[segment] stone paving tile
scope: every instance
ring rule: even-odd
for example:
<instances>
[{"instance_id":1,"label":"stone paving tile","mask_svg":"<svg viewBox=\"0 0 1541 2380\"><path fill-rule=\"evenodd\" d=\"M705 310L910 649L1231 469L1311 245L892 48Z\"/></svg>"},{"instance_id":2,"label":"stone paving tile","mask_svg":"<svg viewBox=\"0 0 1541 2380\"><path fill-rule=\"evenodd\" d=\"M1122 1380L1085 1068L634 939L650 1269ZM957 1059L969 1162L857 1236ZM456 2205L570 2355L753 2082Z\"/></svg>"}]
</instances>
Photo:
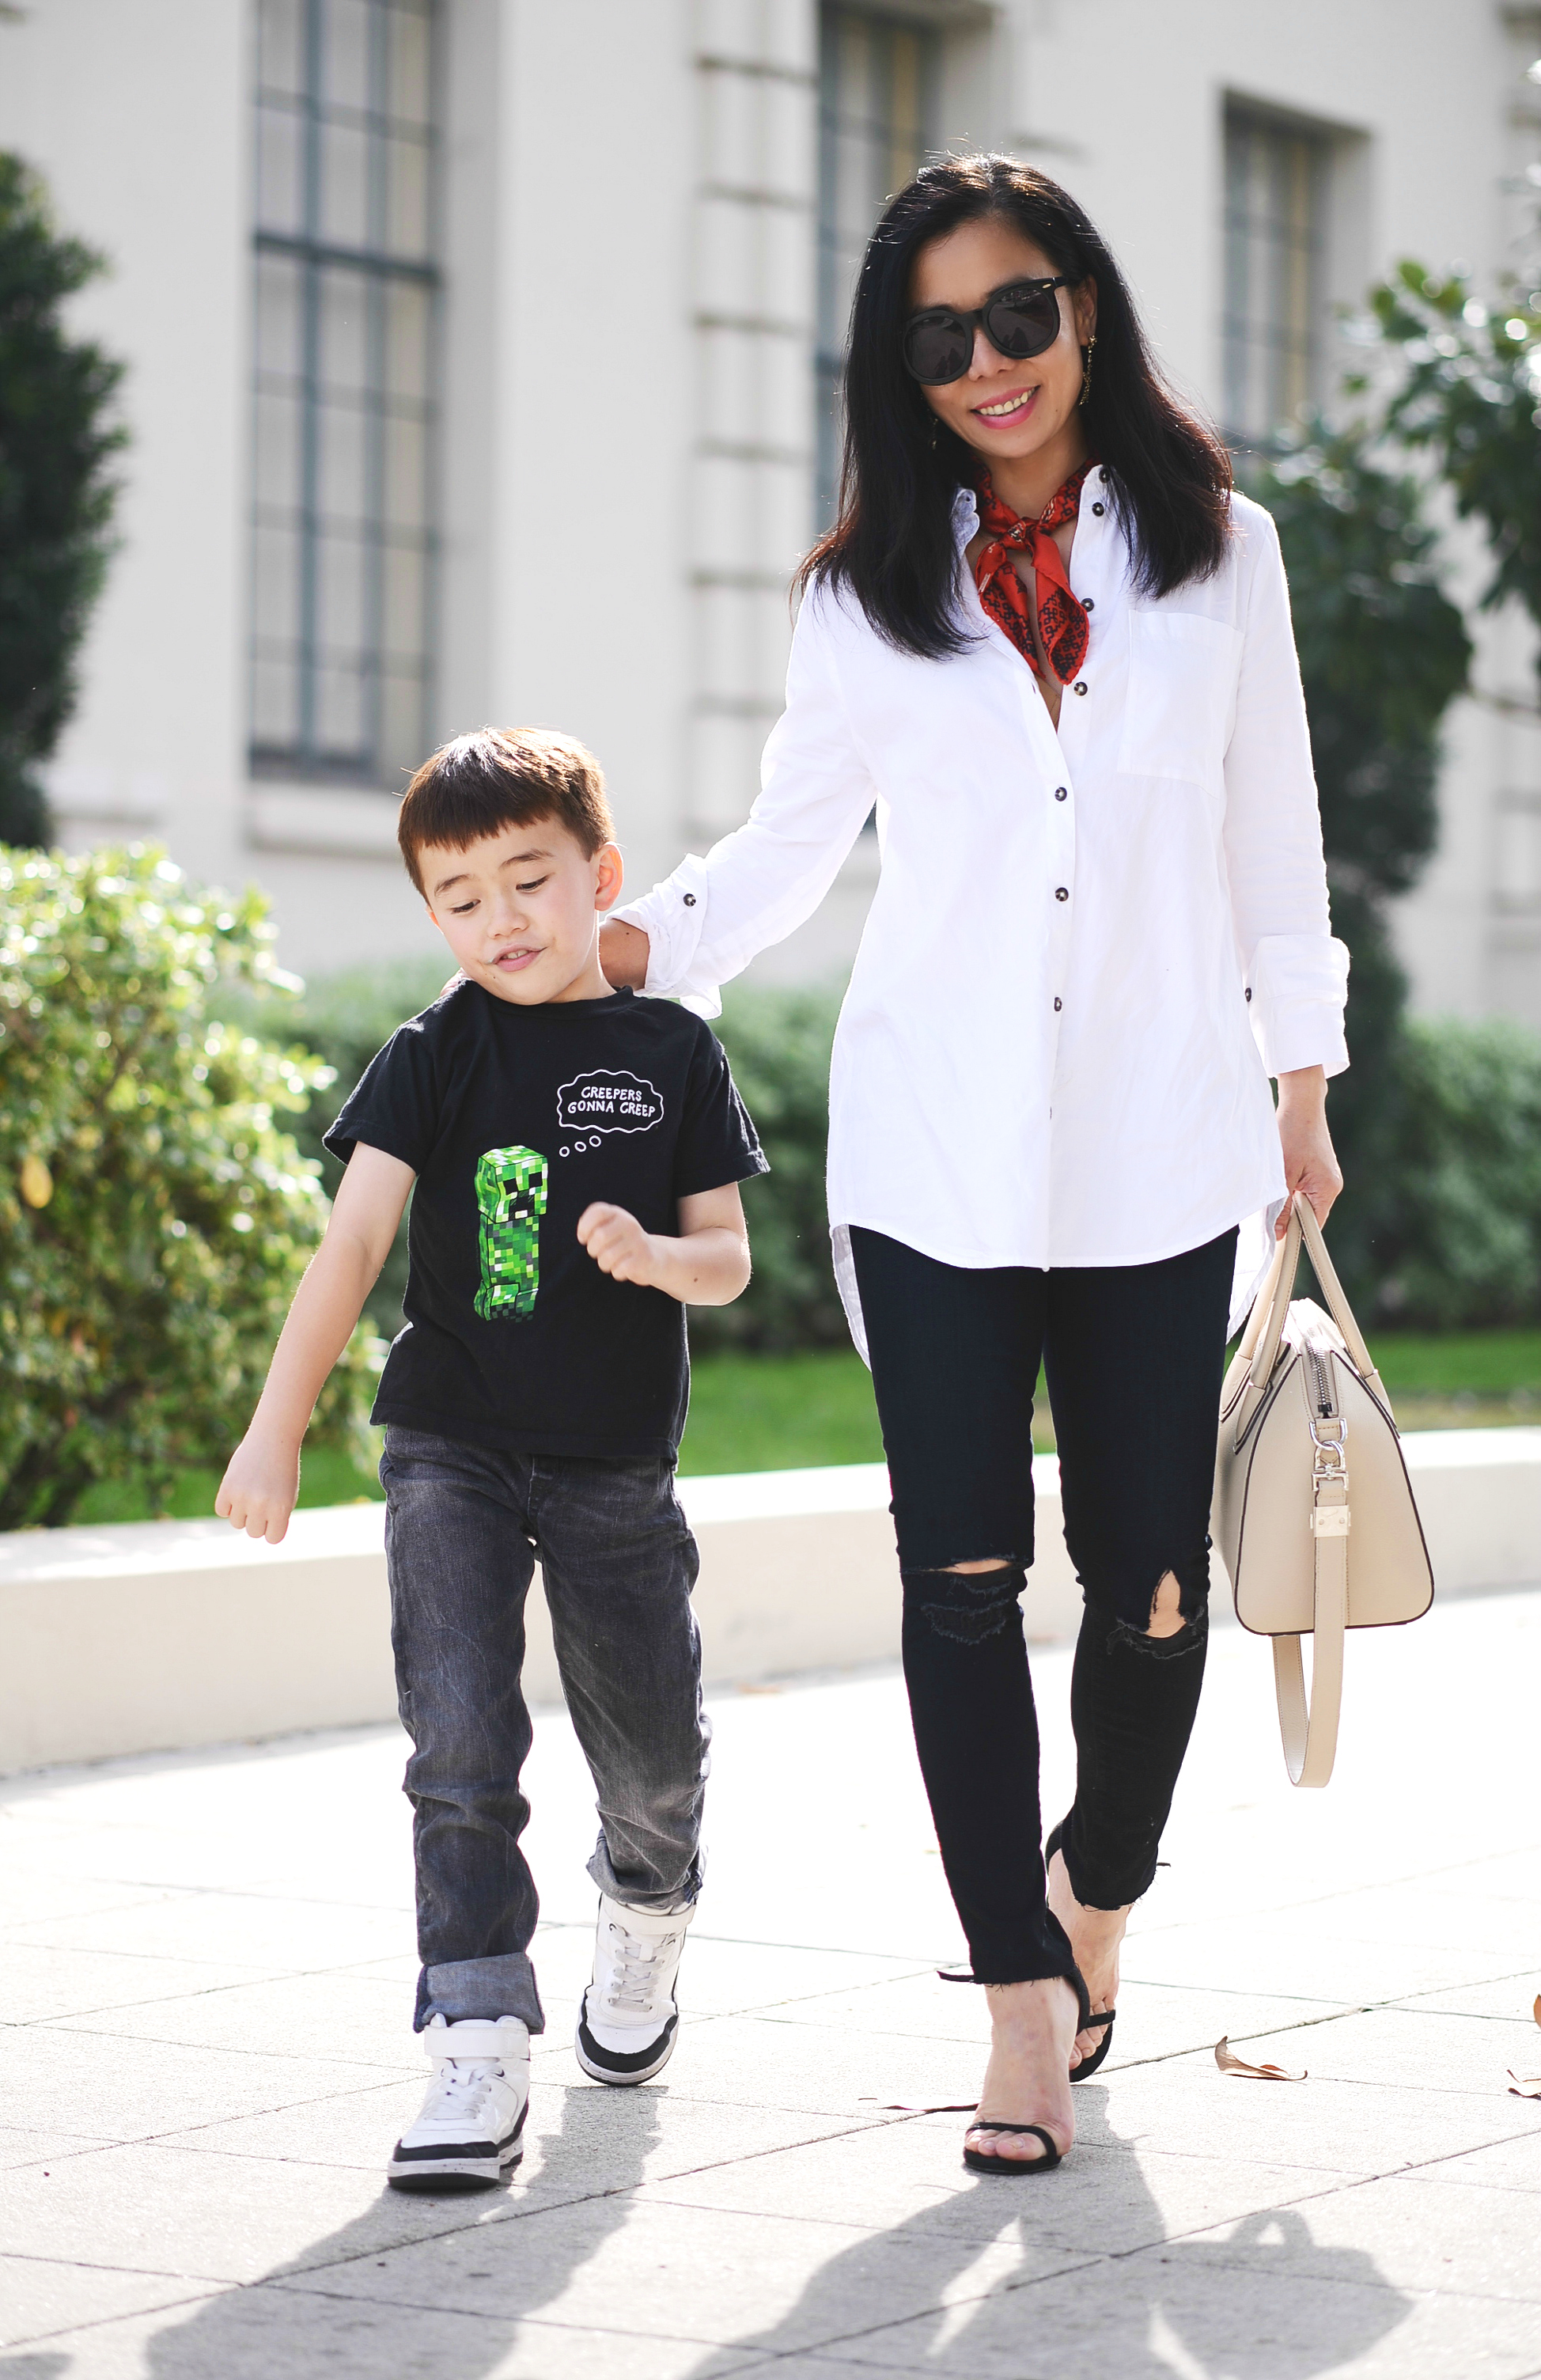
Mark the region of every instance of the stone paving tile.
<instances>
[{"instance_id":1,"label":"stone paving tile","mask_svg":"<svg viewBox=\"0 0 1541 2380\"><path fill-rule=\"evenodd\" d=\"M1237 2040L1346 2012L1341 2004L1125 1982L1119 1992L1120 2021L1103 2070L1211 2046L1223 2032ZM896 2058L904 2059L903 2041L940 2039L975 2044L982 2061L989 2041L989 2019L983 1992L940 1982L934 1970L859 1990L818 1997L764 2012L779 2021L825 2026L852 2026L894 2037Z\"/></svg>"},{"instance_id":2,"label":"stone paving tile","mask_svg":"<svg viewBox=\"0 0 1541 2380\"><path fill-rule=\"evenodd\" d=\"M0 1944L0 2007L7 2022L57 2022L106 2010L115 2011L115 2022L129 2025L132 2004L157 2000L199 1990L214 1990L249 1979L249 1969L215 1962L55 1949L12 1939Z\"/></svg>"},{"instance_id":3,"label":"stone paving tile","mask_svg":"<svg viewBox=\"0 0 1541 2380\"><path fill-rule=\"evenodd\" d=\"M984 2299L972 2307L830 2344L819 2359L776 2361L776 2380L835 2380L836 2374L921 2372L957 2380L1306 2380L1352 2372L1355 2380L1530 2380L1541 2361L1541 2333L1535 2307L1445 2292L1415 2297L1380 2283L1369 2260L1347 2260L1330 2281L1242 2269L1207 2246L1184 2245Z\"/></svg>"},{"instance_id":4,"label":"stone paving tile","mask_svg":"<svg viewBox=\"0 0 1541 2380\"><path fill-rule=\"evenodd\" d=\"M726 2355L691 2338L635 2338L623 2329L529 2321L513 2324L442 2308L408 2308L332 2298L310 2287L285 2285L229 2290L207 2297L187 2311L148 2315L48 2334L30 2351L0 2362L3 2380L712 2380L758 2368L769 2360L736 2348Z\"/></svg>"},{"instance_id":5,"label":"stone paving tile","mask_svg":"<svg viewBox=\"0 0 1541 2380\"><path fill-rule=\"evenodd\" d=\"M1531 2301L1541 2321L1541 2256L1534 2200L1525 2192L1481 2184L1452 2192L1415 2172L1401 2174L1329 2192L1279 2217L1280 2239L1240 2243L1212 2228L1186 2243L1227 2246L1238 2266L1301 2279L1332 2280L1347 2257L1369 2257L1386 2284L1411 2291L1450 2288L1466 2296Z\"/></svg>"},{"instance_id":6,"label":"stone paving tile","mask_svg":"<svg viewBox=\"0 0 1541 2380\"><path fill-rule=\"evenodd\" d=\"M50 2167L55 2160L114 2143L105 2137L6 2125L0 2127L0 2170L25 2166Z\"/></svg>"},{"instance_id":7,"label":"stone paving tile","mask_svg":"<svg viewBox=\"0 0 1541 2380\"><path fill-rule=\"evenodd\" d=\"M1443 2184L1501 2188L1522 2192L1541 2193L1541 2143L1533 2133L1428 2162L1416 2169L1423 2179ZM1535 2219L1537 2225L1537 2237L1541 2239L1541 2209L1535 2210Z\"/></svg>"},{"instance_id":8,"label":"stone paving tile","mask_svg":"<svg viewBox=\"0 0 1541 2380\"><path fill-rule=\"evenodd\" d=\"M1257 2162L1344 2177L1366 2178L1523 2135L1541 2138L1541 2103L1523 2102L1499 2091L1430 2094L1317 2077L1301 2085L1253 2082L1222 2075L1209 2057L1176 2059L1125 2070L1106 2082L1101 2075L1075 2089L1077 2138L1092 2145ZM917 2121L955 2127L957 2118L930 2116Z\"/></svg>"},{"instance_id":9,"label":"stone paving tile","mask_svg":"<svg viewBox=\"0 0 1541 2380\"><path fill-rule=\"evenodd\" d=\"M305 2103L380 2082L379 2068L304 2055L285 2058L195 2048L116 2035L35 2026L0 2028L0 2103L12 2125L104 2133L120 2142L140 2139L183 2123L193 2110L211 2120Z\"/></svg>"},{"instance_id":10,"label":"stone paving tile","mask_svg":"<svg viewBox=\"0 0 1541 2380\"><path fill-rule=\"evenodd\" d=\"M1298 2168L1248 2163L1238 2157L1172 2156L1080 2145L1055 2177L1052 2190L968 2172L960 2156L966 2118L956 2117L949 2127L899 2120L880 2132L853 2133L649 2183L643 2195L660 2203L799 2219L929 2231L953 2239L987 2240L1007 2234L1079 2254L1093 2241L1100 2253L1124 2252L1188 2230L1207 2228L1323 2189L1323 2176Z\"/></svg>"},{"instance_id":11,"label":"stone paving tile","mask_svg":"<svg viewBox=\"0 0 1541 2380\"><path fill-rule=\"evenodd\" d=\"M1268 1913L1239 1925L1227 1916L1130 1938L1122 1967L1129 1979L1197 1986L1212 1991L1310 1998L1338 2005L1363 2005L1455 1986L1514 1962L1511 1951L1484 1958L1462 1948L1362 1937L1353 1931L1351 1914L1335 1909L1330 1923L1314 1913Z\"/></svg>"},{"instance_id":12,"label":"stone paving tile","mask_svg":"<svg viewBox=\"0 0 1541 2380\"><path fill-rule=\"evenodd\" d=\"M613 2310L632 2337L692 2335L705 2344L726 2344L766 2326L783 2350L819 2346L827 2337L904 2317L949 2301L963 2271L968 2294L1086 2263L1087 2254L1010 2237L984 2242L947 2239L914 2226L879 2232L860 2224L783 2218L691 2207L686 2217L668 2204L645 2196L588 2202L465 2228L431 2243L333 2265L307 2285L378 2302L455 2305L499 2318L585 2321ZM838 2302L826 2301L822 2276L839 2274Z\"/></svg>"},{"instance_id":13,"label":"stone paving tile","mask_svg":"<svg viewBox=\"0 0 1541 2380\"><path fill-rule=\"evenodd\" d=\"M1421 2093L1503 2094L1507 2088L1506 2069L1533 2055L1541 2069L1541 2034L1528 2019L1509 2022L1433 2011L1417 2003L1343 2015L1303 2028L1248 2037L1242 2054L1254 2063L1268 2060L1308 2071L1313 2085L1321 2081L1372 2082Z\"/></svg>"},{"instance_id":14,"label":"stone paving tile","mask_svg":"<svg viewBox=\"0 0 1541 2380\"><path fill-rule=\"evenodd\" d=\"M376 2174L251 2157L202 2155L150 2143L119 2145L61 2161L44 2185L30 2170L0 2176L0 2237L14 2254L57 2257L62 2240L77 2241L82 2260L121 2270L177 2275L198 2281L248 2281L386 2250L498 2219L506 2207L502 2192L430 2199L388 2191Z\"/></svg>"},{"instance_id":15,"label":"stone paving tile","mask_svg":"<svg viewBox=\"0 0 1541 2380\"><path fill-rule=\"evenodd\" d=\"M0 1800L0 1860L6 1880L7 1900L4 1916L0 1918L0 1939L30 1937L36 1925L152 1907L173 1897L138 1885L60 1876L45 1863L30 1864L17 1856L12 1829L6 1828L4 1804Z\"/></svg>"},{"instance_id":16,"label":"stone paving tile","mask_svg":"<svg viewBox=\"0 0 1541 2380\"><path fill-rule=\"evenodd\" d=\"M601 2087L558 2091L537 2083L532 2090L525 2157L507 2188L506 2203L518 2208L631 2187L644 2180L713 2167L728 2159L757 2160L767 2153L847 2129L850 2119L690 2100L663 2083L617 2093ZM394 2082L320 2102L161 2135L158 2145L222 2155L281 2159L360 2170L380 2181L390 2145L421 2104L423 2081Z\"/></svg>"},{"instance_id":17,"label":"stone paving tile","mask_svg":"<svg viewBox=\"0 0 1541 2380\"><path fill-rule=\"evenodd\" d=\"M697 2099L866 2116L893 2101L975 2100L982 2073L978 2050L972 2045L940 2041L917 2046L842 2029L784 2024L772 2016L713 2018L681 2026L678 2046L667 2070L671 2087ZM532 2072L544 2081L579 2084L583 2078L569 2046L539 2047L532 2057Z\"/></svg>"},{"instance_id":18,"label":"stone paving tile","mask_svg":"<svg viewBox=\"0 0 1541 2380\"><path fill-rule=\"evenodd\" d=\"M864 1992L917 1975L916 1962L874 1953L725 1940L712 1933L706 1911L691 1926L681 1970L681 2004L685 2024L698 2016L740 2013L815 2004L820 1998L849 1991ZM556 2030L558 2007L569 2025L591 1971L594 1937L592 1914L584 1925L540 1929L532 1947L550 2031ZM930 1965L917 1971L922 1977L935 1977Z\"/></svg>"},{"instance_id":19,"label":"stone paving tile","mask_svg":"<svg viewBox=\"0 0 1541 2380\"><path fill-rule=\"evenodd\" d=\"M1541 2057L1541 2029L1537 2029L1533 2008L1541 1992L1541 1929L1537 1927L1538 1948L1535 1959L1511 1972L1445 1989L1409 1995L1394 2003L1434 2012L1449 2012L1486 2019L1528 2022L1534 2034L1531 2057Z\"/></svg>"},{"instance_id":20,"label":"stone paving tile","mask_svg":"<svg viewBox=\"0 0 1541 2380\"><path fill-rule=\"evenodd\" d=\"M127 2314L186 2306L195 2295L185 2279L174 2275L125 2271L39 2256L0 2252L0 2348L11 2348L63 2329ZM7 2361L0 2365L0 2373L20 2374L29 2367Z\"/></svg>"},{"instance_id":21,"label":"stone paving tile","mask_svg":"<svg viewBox=\"0 0 1541 2380\"><path fill-rule=\"evenodd\" d=\"M41 1915L6 1929L6 1940L68 1949L220 1962L266 1974L311 1973L329 1967L354 1970L395 1952L409 1959L408 1975L417 1975L410 1911L382 1911L229 1891L164 1893L107 1910Z\"/></svg>"},{"instance_id":22,"label":"stone paving tile","mask_svg":"<svg viewBox=\"0 0 1541 2380\"><path fill-rule=\"evenodd\" d=\"M411 2028L412 1998L395 1985L329 1971L317 1974L247 1980L189 1997L168 1997L113 2013L113 2028L127 2037L219 2049L237 2049L276 2057L334 2057L341 2060L426 2073L421 2048ZM93 2018L59 2019L58 2030L100 2030Z\"/></svg>"}]
</instances>

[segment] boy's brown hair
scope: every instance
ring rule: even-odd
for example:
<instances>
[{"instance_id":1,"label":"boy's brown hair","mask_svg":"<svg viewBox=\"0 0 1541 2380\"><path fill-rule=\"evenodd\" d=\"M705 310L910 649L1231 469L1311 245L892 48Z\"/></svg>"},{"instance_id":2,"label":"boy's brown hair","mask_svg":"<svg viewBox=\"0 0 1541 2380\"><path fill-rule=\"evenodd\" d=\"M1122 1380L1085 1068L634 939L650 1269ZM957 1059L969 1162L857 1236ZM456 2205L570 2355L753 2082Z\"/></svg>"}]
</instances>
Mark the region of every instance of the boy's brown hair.
<instances>
[{"instance_id":1,"label":"boy's brown hair","mask_svg":"<svg viewBox=\"0 0 1541 2380\"><path fill-rule=\"evenodd\" d=\"M504 828L555 819L591 856L615 834L599 761L576 738L543 728L501 729L487 727L452 739L429 758L416 772L401 802L397 840L406 865L419 893L426 893L418 856L426 844L462 850Z\"/></svg>"}]
</instances>

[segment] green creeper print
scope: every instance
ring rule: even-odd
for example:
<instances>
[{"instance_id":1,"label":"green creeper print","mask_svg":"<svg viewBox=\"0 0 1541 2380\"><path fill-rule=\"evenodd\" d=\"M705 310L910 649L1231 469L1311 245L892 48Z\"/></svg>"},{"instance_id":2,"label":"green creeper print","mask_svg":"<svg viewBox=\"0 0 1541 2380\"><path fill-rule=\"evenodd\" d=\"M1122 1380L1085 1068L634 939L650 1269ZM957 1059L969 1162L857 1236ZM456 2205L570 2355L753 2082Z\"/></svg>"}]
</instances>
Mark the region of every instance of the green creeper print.
<instances>
[{"instance_id":1,"label":"green creeper print","mask_svg":"<svg viewBox=\"0 0 1541 2380\"><path fill-rule=\"evenodd\" d=\"M477 1161L476 1188L479 1217L480 1284L475 1301L475 1312L485 1320L526 1318L533 1312L539 1290L539 1226L548 1204L547 1160L539 1152L524 1146L488 1150Z\"/></svg>"}]
</instances>

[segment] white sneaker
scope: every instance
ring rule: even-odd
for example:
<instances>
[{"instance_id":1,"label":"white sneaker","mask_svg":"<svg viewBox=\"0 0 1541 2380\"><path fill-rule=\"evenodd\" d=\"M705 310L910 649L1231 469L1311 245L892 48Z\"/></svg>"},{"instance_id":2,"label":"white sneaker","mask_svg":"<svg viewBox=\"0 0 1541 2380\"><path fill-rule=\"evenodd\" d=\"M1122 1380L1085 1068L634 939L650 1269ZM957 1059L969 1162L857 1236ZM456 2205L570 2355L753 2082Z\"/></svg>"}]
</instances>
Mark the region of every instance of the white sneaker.
<instances>
[{"instance_id":1,"label":"white sneaker","mask_svg":"<svg viewBox=\"0 0 1541 2380\"><path fill-rule=\"evenodd\" d=\"M419 2115L397 2143L387 2168L387 2180L398 2189L444 2190L493 2184L520 2161L529 2088L529 2036L526 2023L515 2017L447 2022L437 2014L419 2036L436 2071Z\"/></svg>"},{"instance_id":2,"label":"white sneaker","mask_svg":"<svg viewBox=\"0 0 1541 2380\"><path fill-rule=\"evenodd\" d=\"M592 1977L581 2003L575 2045L579 2065L592 2078L615 2085L637 2084L659 2073L672 2054L678 2020L673 1986L693 1908L666 1913L632 1907L601 1895Z\"/></svg>"}]
</instances>

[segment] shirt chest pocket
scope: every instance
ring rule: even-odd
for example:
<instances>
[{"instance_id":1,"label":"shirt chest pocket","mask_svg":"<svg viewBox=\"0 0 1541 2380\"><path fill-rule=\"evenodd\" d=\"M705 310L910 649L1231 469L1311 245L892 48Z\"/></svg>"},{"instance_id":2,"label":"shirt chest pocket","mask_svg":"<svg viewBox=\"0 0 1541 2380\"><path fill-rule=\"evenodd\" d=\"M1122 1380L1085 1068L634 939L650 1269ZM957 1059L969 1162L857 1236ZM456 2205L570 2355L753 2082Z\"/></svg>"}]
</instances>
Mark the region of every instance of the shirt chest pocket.
<instances>
[{"instance_id":1,"label":"shirt chest pocket","mask_svg":"<svg viewBox=\"0 0 1541 2380\"><path fill-rule=\"evenodd\" d=\"M1117 765L1120 773L1181 779L1198 783L1212 783L1220 771L1231 728L1243 640L1237 630L1200 616L1157 610L1131 612L1128 691Z\"/></svg>"}]
</instances>

